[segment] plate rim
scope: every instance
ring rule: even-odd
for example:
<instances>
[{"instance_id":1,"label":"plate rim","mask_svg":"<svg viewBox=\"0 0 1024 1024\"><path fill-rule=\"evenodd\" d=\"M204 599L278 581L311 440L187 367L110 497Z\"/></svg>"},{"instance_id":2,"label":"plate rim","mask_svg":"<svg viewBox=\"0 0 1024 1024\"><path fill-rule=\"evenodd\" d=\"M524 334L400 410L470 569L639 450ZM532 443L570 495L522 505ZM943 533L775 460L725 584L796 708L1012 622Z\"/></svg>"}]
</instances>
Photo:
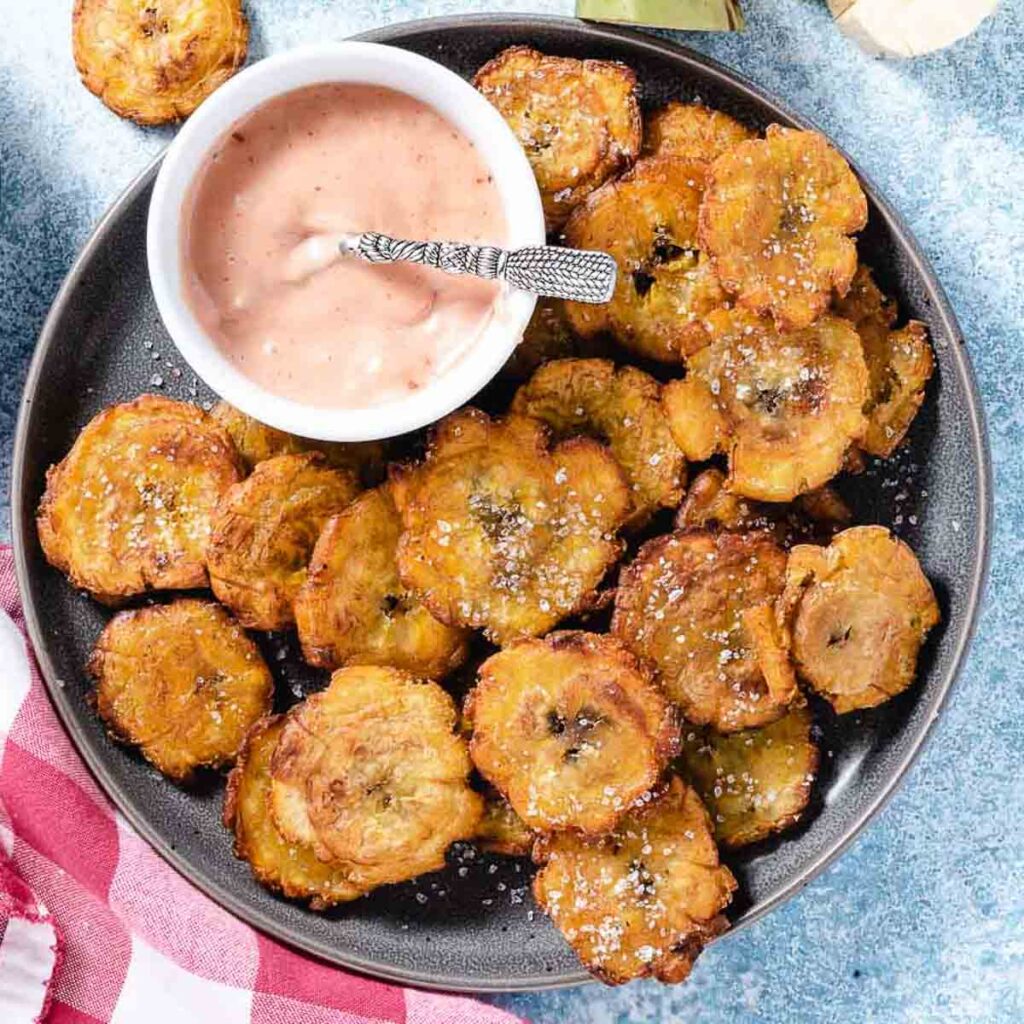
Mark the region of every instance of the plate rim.
<instances>
[{"instance_id":1,"label":"plate rim","mask_svg":"<svg viewBox=\"0 0 1024 1024\"><path fill-rule=\"evenodd\" d=\"M47 652L41 615L31 599L28 546L36 542L33 516L23 514L28 426L32 405L63 311L87 266L138 194L150 185L165 154L162 150L121 192L103 214L75 258L51 304L34 348L20 400L14 437L11 482L11 540L26 627L45 688L61 722L100 788L144 839L170 866L225 910L269 936L343 968L386 981L432 990L483 993L544 991L575 986L594 981L585 970L487 981L458 976L439 980L431 972L396 968L300 935L213 880L198 876L186 858L164 841L135 808L125 789L109 776L102 758L91 750ZM962 330L939 278L904 221L871 179L828 133L822 132L850 163L887 227L921 276L935 312L951 342L949 346L962 385L977 470L978 524L974 540L974 567L966 600L965 621L945 671L933 687L927 718L875 797L863 808L840 839L765 902L745 911L723 938L743 930L798 893L845 853L889 802L926 747L949 703L952 687L959 678L976 631L989 575L993 518L992 465L984 407ZM480 13L432 17L397 22L347 37L371 42L397 43L409 35L469 28L495 28L527 34L538 29L564 29L599 42L627 43L660 58L691 67L742 93L782 122L817 131L822 129L746 76L678 42L626 28L552 15Z\"/></svg>"}]
</instances>

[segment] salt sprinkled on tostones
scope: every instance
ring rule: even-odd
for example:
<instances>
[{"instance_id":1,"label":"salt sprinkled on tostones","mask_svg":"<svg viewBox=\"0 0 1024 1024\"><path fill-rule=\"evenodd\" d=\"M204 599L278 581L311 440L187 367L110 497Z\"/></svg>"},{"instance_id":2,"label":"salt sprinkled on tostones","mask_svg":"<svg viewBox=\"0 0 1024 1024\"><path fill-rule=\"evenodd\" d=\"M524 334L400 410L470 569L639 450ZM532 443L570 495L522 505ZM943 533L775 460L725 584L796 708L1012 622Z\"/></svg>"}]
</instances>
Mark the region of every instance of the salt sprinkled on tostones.
<instances>
[{"instance_id":1,"label":"salt sprinkled on tostones","mask_svg":"<svg viewBox=\"0 0 1024 1024\"><path fill-rule=\"evenodd\" d=\"M611 629L633 652L653 663L661 686L689 722L731 732L763 725L780 718L799 693L783 633L776 625L774 608L785 584L786 556L767 533L715 534L699 531L685 531L648 540L620 577Z\"/></svg>"},{"instance_id":2,"label":"salt sprinkled on tostones","mask_svg":"<svg viewBox=\"0 0 1024 1024\"><path fill-rule=\"evenodd\" d=\"M160 124L189 116L205 98L234 74L246 58L249 30L240 0L97 0L76 0L73 15L72 42L75 62L84 85L116 113L144 125Z\"/></svg>"},{"instance_id":3,"label":"salt sprinkled on tostones","mask_svg":"<svg viewBox=\"0 0 1024 1024\"><path fill-rule=\"evenodd\" d=\"M456 708L451 698L436 684L388 667L354 666L335 671L328 688L311 696L290 712L271 760L270 810L277 828L288 842L309 845L320 860L345 862L352 883L362 889L403 881L444 866L446 850L453 841L473 839L483 810L483 799L467 785L471 764L465 741L456 732Z\"/></svg>"},{"instance_id":4,"label":"salt sprinkled on tostones","mask_svg":"<svg viewBox=\"0 0 1024 1024\"><path fill-rule=\"evenodd\" d=\"M427 678L441 678L459 666L466 657L468 631L445 625L434 618L399 580L395 553L403 527L387 484L364 494L326 525L313 551L308 578L295 600L295 615L304 656L311 665L334 670L348 664L390 665Z\"/></svg>"},{"instance_id":5,"label":"salt sprinkled on tostones","mask_svg":"<svg viewBox=\"0 0 1024 1024\"><path fill-rule=\"evenodd\" d=\"M729 926L724 914L737 884L729 869L720 863L707 812L696 793L675 776L662 794L638 806L622 819L611 834L594 840L564 832L539 839L533 857L542 865L532 885L535 897L590 972L607 984L616 985L647 976L669 984L685 981L702 949Z\"/></svg>"},{"instance_id":6,"label":"salt sprinkled on tostones","mask_svg":"<svg viewBox=\"0 0 1024 1024\"><path fill-rule=\"evenodd\" d=\"M480 628L497 644L549 631L559 620L590 607L603 577L624 548L616 534L632 510L630 488L618 464L605 447L591 438L575 437L549 449L547 429L538 420L514 414L495 422L478 410L467 409L444 420L435 428L424 463L394 475L405 530L398 544L398 569L402 581L436 617L446 624Z\"/></svg>"},{"instance_id":7,"label":"salt sprinkled on tostones","mask_svg":"<svg viewBox=\"0 0 1024 1024\"><path fill-rule=\"evenodd\" d=\"M548 230L558 229L575 206L596 188L634 160L641 144L641 116L636 94L636 76L630 68L615 62L548 56L524 46L513 46L501 52L477 72L473 84L501 113L524 148L540 189Z\"/></svg>"},{"instance_id":8,"label":"salt sprinkled on tostones","mask_svg":"<svg viewBox=\"0 0 1024 1024\"><path fill-rule=\"evenodd\" d=\"M563 631L513 644L489 658L480 668L478 684L466 701L466 718L472 730L471 755L479 772L503 794L528 827L544 831L570 829L589 834L606 833L629 807L655 784L678 747L678 727L671 707L654 682L650 672L614 637L577 631Z\"/></svg>"},{"instance_id":9,"label":"salt sprinkled on tostones","mask_svg":"<svg viewBox=\"0 0 1024 1024\"><path fill-rule=\"evenodd\" d=\"M207 563L214 595L234 612L241 623L250 629L281 630L294 624L293 602L307 577L307 565L324 524L353 500L360 489L352 473L329 467L321 453L309 452L302 454L282 455L260 462L251 475L225 493L217 509L207 553Z\"/></svg>"},{"instance_id":10,"label":"salt sprinkled on tostones","mask_svg":"<svg viewBox=\"0 0 1024 1024\"><path fill-rule=\"evenodd\" d=\"M842 469L847 451L862 439L868 423L862 410L868 395L868 375L858 334L847 321L826 316L805 330L779 335L770 322L735 310L713 315L707 322L715 340L689 361L687 378L664 386L663 401L675 439L690 461L700 461L720 451L728 455L731 491L743 496L771 502L785 502L824 485Z\"/></svg>"},{"instance_id":11,"label":"salt sprinkled on tostones","mask_svg":"<svg viewBox=\"0 0 1024 1024\"><path fill-rule=\"evenodd\" d=\"M99 600L110 605L151 590L202 588L208 584L205 557L214 511L222 495L243 476L241 464L229 437L198 406L145 394L131 402L110 407L90 420L63 461L48 471L45 492L36 517L39 537L46 559Z\"/></svg>"},{"instance_id":12,"label":"salt sprinkled on tostones","mask_svg":"<svg viewBox=\"0 0 1024 1024\"><path fill-rule=\"evenodd\" d=\"M698 215L707 173L707 163L661 155L642 158L628 173L597 190L574 212L565 229L566 244L576 248L604 250L616 258L618 273L614 295L609 303L598 305L567 302L564 309L572 327L585 338L609 331L620 345L645 358L673 363L703 347L709 340L701 318L727 300L698 241Z\"/></svg>"},{"instance_id":13,"label":"salt sprinkled on tostones","mask_svg":"<svg viewBox=\"0 0 1024 1024\"><path fill-rule=\"evenodd\" d=\"M826 543L838 532L852 523L852 512L839 495L829 486L799 496L790 504L766 503L743 497L730 490L724 473L713 467L702 471L693 481L675 518L675 529L695 528L712 531L748 532L762 530L771 532L778 544L785 548L804 542Z\"/></svg>"},{"instance_id":14,"label":"salt sprinkled on tostones","mask_svg":"<svg viewBox=\"0 0 1024 1024\"><path fill-rule=\"evenodd\" d=\"M322 453L331 467L356 472L364 484L371 487L383 478L386 449L385 442L379 441L350 443L321 441L299 437L266 425L225 402L220 400L209 413L231 437L249 473L261 462L279 455L298 454L313 451Z\"/></svg>"},{"instance_id":15,"label":"salt sprinkled on tostones","mask_svg":"<svg viewBox=\"0 0 1024 1024\"><path fill-rule=\"evenodd\" d=\"M672 435L660 400L662 387L654 378L632 366L617 367L608 359L567 359L546 363L515 395L511 411L540 419L550 427L557 439L584 433L605 442L625 473L632 492L633 508L631 525L643 525L659 508L676 507L682 498L687 463Z\"/></svg>"},{"instance_id":16,"label":"salt sprinkled on tostones","mask_svg":"<svg viewBox=\"0 0 1024 1024\"><path fill-rule=\"evenodd\" d=\"M647 118L644 133L644 152L649 153L710 162L740 143L754 137L754 132L722 111L711 109L699 103L689 104L673 101Z\"/></svg>"},{"instance_id":17,"label":"salt sprinkled on tostones","mask_svg":"<svg viewBox=\"0 0 1024 1024\"><path fill-rule=\"evenodd\" d=\"M474 838L474 844L486 852L507 856L518 857L529 856L533 846L535 834L516 813L508 802L495 790L488 787L484 794L484 811Z\"/></svg>"},{"instance_id":18,"label":"salt sprinkled on tostones","mask_svg":"<svg viewBox=\"0 0 1024 1024\"><path fill-rule=\"evenodd\" d=\"M262 719L251 728L228 779L223 815L224 826L234 831L234 855L248 862L255 877L263 884L289 898L308 900L312 909L319 910L358 898L364 891L352 883L345 864L335 861L324 862L317 858L309 845L287 841L277 828L270 813L269 799L271 786L270 763L284 725L281 715Z\"/></svg>"},{"instance_id":19,"label":"salt sprinkled on tostones","mask_svg":"<svg viewBox=\"0 0 1024 1024\"><path fill-rule=\"evenodd\" d=\"M270 711L273 685L271 674L252 640L222 607L212 602L182 598L170 604L146 607L117 614L100 634L87 668L96 682L95 697L96 710L115 736L140 748L142 755L167 777L186 782L199 767L216 767L233 760L250 726Z\"/></svg>"},{"instance_id":20,"label":"salt sprinkled on tostones","mask_svg":"<svg viewBox=\"0 0 1024 1024\"><path fill-rule=\"evenodd\" d=\"M724 153L711 165L700 216L701 246L710 254L720 283L746 308L772 316L781 331L808 327L827 309L834 293L842 296L848 291L857 267L856 246L850 237L867 225L867 202L858 180L843 157L818 133L771 125L764 138L745 141Z\"/></svg>"},{"instance_id":21,"label":"salt sprinkled on tostones","mask_svg":"<svg viewBox=\"0 0 1024 1024\"><path fill-rule=\"evenodd\" d=\"M860 335L869 376L869 397L865 409L869 425L859 447L870 454L885 458L890 456L903 440L924 400L926 386L934 371L934 357L925 324L913 320L899 330L893 329L898 313L896 303L886 300L874 281L870 270L862 265L858 270L849 293L835 304L835 312L852 322Z\"/></svg>"},{"instance_id":22,"label":"salt sprinkled on tostones","mask_svg":"<svg viewBox=\"0 0 1024 1024\"><path fill-rule=\"evenodd\" d=\"M779 609L791 635L792 656L800 676L839 713L877 706L905 690L914 679L919 651L929 631L941 620L933 589L911 549L882 526L856 526L838 534L827 548L800 545L790 552L786 589Z\"/></svg>"},{"instance_id":23,"label":"salt sprinkled on tostones","mask_svg":"<svg viewBox=\"0 0 1024 1024\"><path fill-rule=\"evenodd\" d=\"M779 720L763 727L725 735L710 729L683 729L683 753L679 760L683 774L700 795L708 809L719 845L734 848L754 843L796 825L808 804L819 760L818 748L811 736L813 718L806 704L798 702Z\"/></svg>"}]
</instances>

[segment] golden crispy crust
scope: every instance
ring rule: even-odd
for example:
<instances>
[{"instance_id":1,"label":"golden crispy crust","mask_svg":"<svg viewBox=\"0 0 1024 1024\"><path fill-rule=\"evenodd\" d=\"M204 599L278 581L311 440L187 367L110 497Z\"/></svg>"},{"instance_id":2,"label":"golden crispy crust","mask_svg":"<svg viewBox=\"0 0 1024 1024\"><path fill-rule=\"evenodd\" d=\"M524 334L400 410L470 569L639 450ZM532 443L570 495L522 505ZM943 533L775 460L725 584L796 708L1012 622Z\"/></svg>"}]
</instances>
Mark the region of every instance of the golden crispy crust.
<instances>
[{"instance_id":1,"label":"golden crispy crust","mask_svg":"<svg viewBox=\"0 0 1024 1024\"><path fill-rule=\"evenodd\" d=\"M87 667L96 682L95 699L97 711L114 736L139 747L143 755L164 774L175 780L187 780L198 767L214 767L232 761L249 727L270 710L273 682L269 671L254 643L224 609L212 602L183 598L170 604L146 607L117 614L100 635Z\"/></svg>"},{"instance_id":2,"label":"golden crispy crust","mask_svg":"<svg viewBox=\"0 0 1024 1024\"><path fill-rule=\"evenodd\" d=\"M473 83L501 113L522 144L539 184L549 231L560 226L572 210L586 195L635 159L641 143L641 123L634 71L615 62L548 56L524 46L513 46L501 52L477 72Z\"/></svg>"},{"instance_id":3,"label":"golden crispy crust","mask_svg":"<svg viewBox=\"0 0 1024 1024\"><path fill-rule=\"evenodd\" d=\"M295 614L305 659L312 665L333 670L347 664L390 665L427 678L440 678L457 668L466 658L468 631L441 624L418 602L398 578L396 551L402 527L387 484L364 494L326 525L313 551L308 578L295 601Z\"/></svg>"},{"instance_id":4,"label":"golden crispy crust","mask_svg":"<svg viewBox=\"0 0 1024 1024\"><path fill-rule=\"evenodd\" d=\"M525 857L530 855L536 835L514 811L508 802L496 791L488 787L484 794L484 811L474 838L475 845L487 852L506 856Z\"/></svg>"},{"instance_id":5,"label":"golden crispy crust","mask_svg":"<svg viewBox=\"0 0 1024 1024\"><path fill-rule=\"evenodd\" d=\"M730 490L724 473L714 467L700 473L692 482L675 518L675 529L696 529L745 533L757 530L769 531L781 547L788 548L797 543L814 542L826 543L838 532L852 523L852 512L835 490L827 486L799 496L790 504L766 503L743 497Z\"/></svg>"},{"instance_id":6,"label":"golden crispy crust","mask_svg":"<svg viewBox=\"0 0 1024 1024\"><path fill-rule=\"evenodd\" d=\"M271 761L271 810L276 827L288 841L309 844L319 859L345 861L351 882L364 889L402 881L442 867L446 850L453 841L473 838L482 813L483 799L467 785L471 764L464 740L455 733L456 709L450 697L435 683L418 681L407 673L386 667L352 666L335 672L328 688L310 697L289 714Z\"/></svg>"},{"instance_id":7,"label":"golden crispy crust","mask_svg":"<svg viewBox=\"0 0 1024 1024\"><path fill-rule=\"evenodd\" d=\"M308 845L289 842L278 831L270 814L269 801L271 784L270 763L284 724L283 716L270 716L255 723L247 735L227 782L223 815L223 824L235 834L234 850L235 856L248 862L254 875L262 884L290 898L308 900L312 908L319 910L358 898L364 892L351 882L345 865L338 862L321 862Z\"/></svg>"},{"instance_id":8,"label":"golden crispy crust","mask_svg":"<svg viewBox=\"0 0 1024 1024\"><path fill-rule=\"evenodd\" d=\"M856 247L849 237L867 224L867 199L849 165L820 134L771 125L764 138L745 141L728 150L712 163L700 215L700 236L703 248L711 255L716 274L725 289L736 295L740 304L759 313L771 314L780 330L794 330L809 326L828 308L833 292L843 295L848 290L857 267Z\"/></svg>"},{"instance_id":9,"label":"golden crispy crust","mask_svg":"<svg viewBox=\"0 0 1024 1024\"><path fill-rule=\"evenodd\" d=\"M787 568L785 593L779 604L779 614L791 636L792 657L801 676L840 713L876 706L906 689L914 679L918 654L928 632L941 620L933 590L911 549L882 526L857 526L839 533L827 548L800 545L792 550Z\"/></svg>"},{"instance_id":10,"label":"golden crispy crust","mask_svg":"<svg viewBox=\"0 0 1024 1024\"><path fill-rule=\"evenodd\" d=\"M471 756L479 772L504 795L528 827L538 830L574 830L592 835L606 833L632 804L655 784L678 746L678 726L671 707L653 681L651 673L616 638L577 631L561 631L542 639L522 640L490 657L480 668L478 684L466 701L466 717L472 729Z\"/></svg>"},{"instance_id":11,"label":"golden crispy crust","mask_svg":"<svg viewBox=\"0 0 1024 1024\"><path fill-rule=\"evenodd\" d=\"M219 401L209 413L231 437L245 465L247 472L251 472L259 462L281 455L315 451L321 453L331 467L356 473L366 486L373 486L383 478L386 458L386 444L382 441L351 443L321 441L299 437L266 425L242 412L224 401Z\"/></svg>"},{"instance_id":12,"label":"golden crispy crust","mask_svg":"<svg viewBox=\"0 0 1024 1024\"><path fill-rule=\"evenodd\" d=\"M847 321L825 316L812 327L780 336L770 322L737 311L721 312L707 318L714 340L689 361L687 379L666 384L662 397L674 437L688 458L696 462L721 451L729 455L730 489L743 496L771 502L784 502L824 485L841 470L847 451L863 437L867 424L863 411L868 391L868 376L857 331Z\"/></svg>"},{"instance_id":13,"label":"golden crispy crust","mask_svg":"<svg viewBox=\"0 0 1024 1024\"><path fill-rule=\"evenodd\" d=\"M240 0L85 0L76 0L72 24L73 56L84 85L116 113L140 124L159 124L187 117L201 102L240 67L247 53L249 30Z\"/></svg>"},{"instance_id":14,"label":"golden crispy crust","mask_svg":"<svg viewBox=\"0 0 1024 1024\"><path fill-rule=\"evenodd\" d=\"M208 584L205 555L215 507L225 491L242 477L242 467L230 439L198 406L145 394L131 402L110 407L93 418L80 434L66 458L48 470L46 489L37 514L37 530L46 559L99 600L112 605L149 590L201 588Z\"/></svg>"},{"instance_id":15,"label":"golden crispy crust","mask_svg":"<svg viewBox=\"0 0 1024 1024\"><path fill-rule=\"evenodd\" d=\"M398 544L399 577L441 622L483 629L496 644L546 632L560 620L589 606L605 573L621 553L622 545L615 535L630 511L630 492L622 471L606 448L590 438L574 438L549 449L546 430L539 421L514 414L496 423L476 409L467 409L444 420L435 428L425 462L394 477L405 530Z\"/></svg>"},{"instance_id":16,"label":"golden crispy crust","mask_svg":"<svg viewBox=\"0 0 1024 1024\"><path fill-rule=\"evenodd\" d=\"M648 976L670 984L686 980L694 961L706 944L729 927L723 912L737 885L729 869L720 864L707 813L696 793L675 776L661 795L643 803L622 819L610 835L590 840L566 832L539 839L534 850L534 860L543 865L532 884L535 896L590 972L607 984L615 985Z\"/></svg>"},{"instance_id":17,"label":"golden crispy crust","mask_svg":"<svg viewBox=\"0 0 1024 1024\"><path fill-rule=\"evenodd\" d=\"M703 347L709 341L701 318L727 300L698 244L698 213L708 170L705 162L666 156L643 157L627 174L604 185L575 210L564 231L567 244L576 248L605 250L615 257L619 270L614 296L608 304L565 303L565 312L571 326L585 338L609 331L622 346L646 358L673 363Z\"/></svg>"},{"instance_id":18,"label":"golden crispy crust","mask_svg":"<svg viewBox=\"0 0 1024 1024\"><path fill-rule=\"evenodd\" d=\"M261 462L249 477L229 489L218 506L207 552L207 564L214 595L232 610L243 625L250 629L281 630L295 623L293 603L307 575L307 565L320 532L329 518L347 506L356 496L359 487L352 473L330 468L321 453L283 455Z\"/></svg>"},{"instance_id":19,"label":"golden crispy crust","mask_svg":"<svg viewBox=\"0 0 1024 1024\"><path fill-rule=\"evenodd\" d=\"M700 795L708 810L718 845L734 848L754 843L796 824L808 803L819 761L818 748L811 737L812 715L805 703L797 702L781 719L760 728L724 735L709 729L684 729L682 754L679 760L683 774Z\"/></svg>"},{"instance_id":20,"label":"golden crispy crust","mask_svg":"<svg viewBox=\"0 0 1024 1024\"><path fill-rule=\"evenodd\" d=\"M836 302L835 311L852 322L860 335L869 376L869 396L865 408L869 424L859 447L870 454L885 458L890 456L903 440L924 400L926 386L934 371L934 357L925 324L913 320L900 330L893 329L898 314L896 303L888 301L877 287L868 268L860 265L848 294Z\"/></svg>"},{"instance_id":21,"label":"golden crispy crust","mask_svg":"<svg viewBox=\"0 0 1024 1024\"><path fill-rule=\"evenodd\" d=\"M754 137L755 133L725 113L711 109L699 103L689 104L673 101L646 119L644 135L644 152L710 162L738 144Z\"/></svg>"},{"instance_id":22,"label":"golden crispy crust","mask_svg":"<svg viewBox=\"0 0 1024 1024\"><path fill-rule=\"evenodd\" d=\"M545 421L557 439L584 433L605 442L625 473L631 489L633 508L630 525L641 526L660 508L677 506L682 498L687 462L673 439L661 402L661 386L654 378L632 366L617 367L608 359L567 359L546 363L516 394L510 410Z\"/></svg>"},{"instance_id":23,"label":"golden crispy crust","mask_svg":"<svg viewBox=\"0 0 1024 1024\"><path fill-rule=\"evenodd\" d=\"M783 590L786 556L767 534L712 534L700 531L685 531L653 539L642 546L634 562L621 573L611 631L639 656L652 660L660 683L690 722L729 732L762 725L779 718L798 693L783 635L774 626L774 603Z\"/></svg>"}]
</instances>

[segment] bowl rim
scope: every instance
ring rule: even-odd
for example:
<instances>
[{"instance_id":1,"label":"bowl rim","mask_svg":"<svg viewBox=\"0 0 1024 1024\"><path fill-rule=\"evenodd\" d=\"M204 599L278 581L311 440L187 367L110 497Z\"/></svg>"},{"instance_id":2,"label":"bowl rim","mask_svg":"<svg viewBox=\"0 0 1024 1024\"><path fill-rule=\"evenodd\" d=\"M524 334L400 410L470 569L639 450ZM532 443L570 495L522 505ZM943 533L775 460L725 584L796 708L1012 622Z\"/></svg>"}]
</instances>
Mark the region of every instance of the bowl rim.
<instances>
[{"instance_id":1,"label":"bowl rim","mask_svg":"<svg viewBox=\"0 0 1024 1024\"><path fill-rule=\"evenodd\" d=\"M437 421L473 397L498 373L522 336L537 301L534 295L502 286L493 313L479 337L455 364L412 394L359 408L315 406L279 395L253 381L235 365L202 326L185 297L183 283L183 220L193 188L211 152L237 122L272 100L304 87L327 82L362 83L393 88L433 107L473 143L493 177L507 224L505 246L510 249L545 244L545 225L539 190L523 149L499 112L469 83L441 63L419 54L370 41L346 40L298 46L250 64L210 96L182 126L163 154L150 201L146 227L146 253L150 283L163 324L181 355L196 374L222 398L264 423L300 436L329 441L359 442L398 436Z\"/></svg>"},{"instance_id":2,"label":"bowl rim","mask_svg":"<svg viewBox=\"0 0 1024 1024\"><path fill-rule=\"evenodd\" d=\"M197 877L185 857L172 849L133 807L130 796L109 776L102 758L89 748L68 697L57 682L57 671L47 655L43 623L31 597L28 548L35 543L34 516L24 514L25 466L32 398L40 379L47 351L54 341L62 311L90 259L98 251L128 205L151 184L163 157L161 153L131 182L102 216L75 260L55 298L40 333L27 376L16 427L12 476L12 536L18 585L23 598L25 621L45 686L63 724L94 777L130 823L169 864L205 894L245 922L279 940L345 968L388 981L430 990L486 993L543 991L571 987L594 981L584 970L556 976L540 974L492 982L448 977L442 982L428 972L395 968L291 933L274 919L211 879ZM922 753L948 703L951 688L961 672L968 649L976 631L989 570L993 518L992 465L982 402L963 336L943 287L900 216L855 161L849 160L874 205L928 287L930 299L950 339L949 349L962 385L976 464L979 511L970 591L965 596L965 622L945 672L934 684L929 713L905 755L893 768L885 784L838 841L764 903L745 911L721 938L741 931L799 892L844 853L886 805ZM496 27L526 35L538 29L583 30L595 43L624 41L657 57L682 63L740 93L784 123L815 130L815 125L741 74L674 41L617 26L597 25L566 16L484 14L417 19L382 27L352 37L385 43L417 32Z\"/></svg>"}]
</instances>

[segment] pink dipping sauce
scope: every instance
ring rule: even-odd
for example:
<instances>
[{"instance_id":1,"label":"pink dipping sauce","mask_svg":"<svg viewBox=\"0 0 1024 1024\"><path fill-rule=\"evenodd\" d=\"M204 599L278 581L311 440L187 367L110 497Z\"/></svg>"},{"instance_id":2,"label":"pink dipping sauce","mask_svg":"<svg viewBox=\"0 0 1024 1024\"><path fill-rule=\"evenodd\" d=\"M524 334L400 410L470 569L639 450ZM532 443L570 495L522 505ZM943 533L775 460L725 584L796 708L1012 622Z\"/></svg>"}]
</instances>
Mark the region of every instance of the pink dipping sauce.
<instances>
[{"instance_id":1,"label":"pink dipping sauce","mask_svg":"<svg viewBox=\"0 0 1024 1024\"><path fill-rule=\"evenodd\" d=\"M503 244L508 234L500 195L476 147L441 115L411 96L386 88L349 84L326 84L300 89L272 100L242 120L217 146L196 179L183 219L184 297L206 331L241 372L270 392L312 406L360 409L400 398L443 375L474 345L494 314L498 284L409 265L374 266L352 258L334 259L331 235L371 229L402 238Z\"/></svg>"}]
</instances>

